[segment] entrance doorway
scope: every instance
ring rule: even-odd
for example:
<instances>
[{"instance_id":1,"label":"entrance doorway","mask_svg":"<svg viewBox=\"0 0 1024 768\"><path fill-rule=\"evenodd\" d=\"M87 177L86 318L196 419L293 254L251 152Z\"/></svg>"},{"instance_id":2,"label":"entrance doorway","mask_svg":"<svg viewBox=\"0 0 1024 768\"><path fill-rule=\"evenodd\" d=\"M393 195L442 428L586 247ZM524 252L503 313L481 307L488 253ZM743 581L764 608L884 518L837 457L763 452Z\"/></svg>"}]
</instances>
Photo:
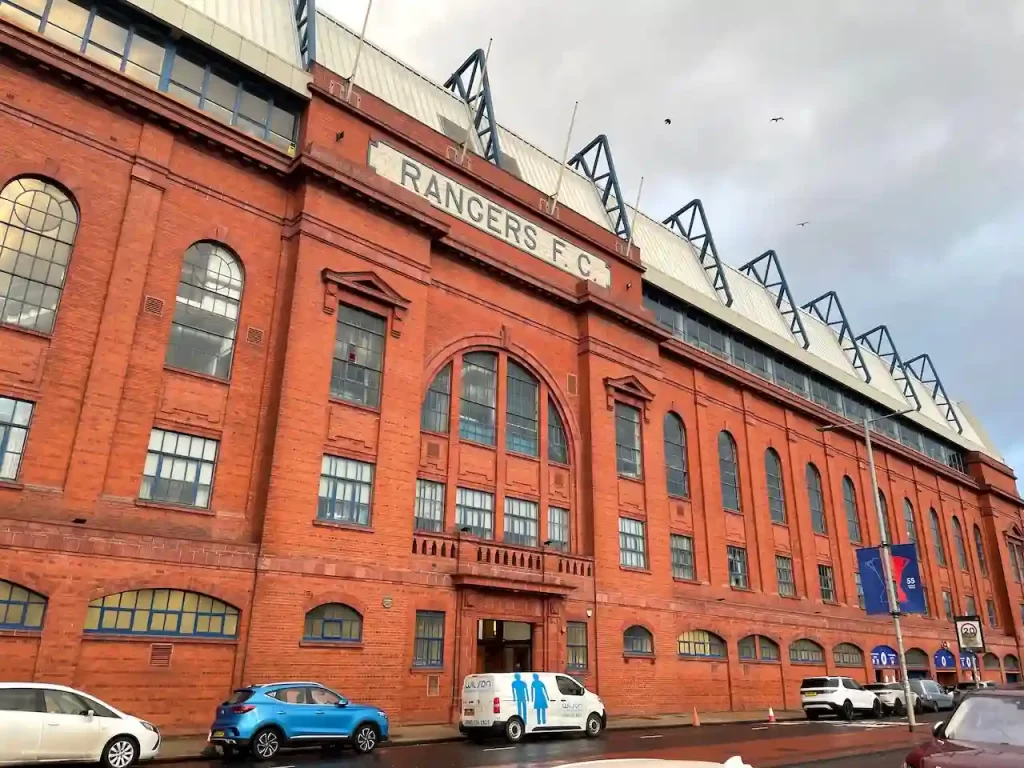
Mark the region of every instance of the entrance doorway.
<instances>
[{"instance_id":1,"label":"entrance doorway","mask_svg":"<svg viewBox=\"0 0 1024 768\"><path fill-rule=\"evenodd\" d=\"M533 627L529 623L488 619L478 619L476 673L498 673L525 672L532 670L532 645Z\"/></svg>"}]
</instances>

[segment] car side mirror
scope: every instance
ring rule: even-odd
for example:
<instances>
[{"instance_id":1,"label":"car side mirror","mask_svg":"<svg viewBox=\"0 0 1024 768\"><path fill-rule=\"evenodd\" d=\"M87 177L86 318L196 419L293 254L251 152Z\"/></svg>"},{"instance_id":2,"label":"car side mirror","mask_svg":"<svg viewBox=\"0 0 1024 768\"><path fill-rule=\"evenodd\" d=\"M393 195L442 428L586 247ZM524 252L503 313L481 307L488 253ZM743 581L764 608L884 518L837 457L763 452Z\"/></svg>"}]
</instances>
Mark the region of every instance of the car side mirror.
<instances>
[{"instance_id":1,"label":"car side mirror","mask_svg":"<svg viewBox=\"0 0 1024 768\"><path fill-rule=\"evenodd\" d=\"M935 737L940 738L942 737L944 732L945 722L941 721L936 723L933 727L933 733Z\"/></svg>"},{"instance_id":2,"label":"car side mirror","mask_svg":"<svg viewBox=\"0 0 1024 768\"><path fill-rule=\"evenodd\" d=\"M337 703L338 708L339 707L347 707L349 703L348 701L344 699L340 699Z\"/></svg>"},{"instance_id":3,"label":"car side mirror","mask_svg":"<svg viewBox=\"0 0 1024 768\"><path fill-rule=\"evenodd\" d=\"M82 712L82 716L89 720L93 718L95 714L94 710L89 709Z\"/></svg>"}]
</instances>

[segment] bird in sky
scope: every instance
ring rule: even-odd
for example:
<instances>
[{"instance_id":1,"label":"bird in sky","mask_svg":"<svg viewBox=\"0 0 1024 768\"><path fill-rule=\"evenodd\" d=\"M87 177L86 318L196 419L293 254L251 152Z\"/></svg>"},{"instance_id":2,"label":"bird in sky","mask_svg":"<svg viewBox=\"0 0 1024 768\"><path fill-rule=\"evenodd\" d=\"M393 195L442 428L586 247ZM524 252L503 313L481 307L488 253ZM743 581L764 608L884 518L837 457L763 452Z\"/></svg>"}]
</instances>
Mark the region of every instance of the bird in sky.
<instances>
[{"instance_id":1,"label":"bird in sky","mask_svg":"<svg viewBox=\"0 0 1024 768\"><path fill-rule=\"evenodd\" d=\"M798 222L797 226L802 227L804 227L811 222L808 221Z\"/></svg>"},{"instance_id":2,"label":"bird in sky","mask_svg":"<svg viewBox=\"0 0 1024 768\"><path fill-rule=\"evenodd\" d=\"M775 117L771 118L771 122L775 122L784 121L784 117L780 116Z\"/></svg>"},{"instance_id":3,"label":"bird in sky","mask_svg":"<svg viewBox=\"0 0 1024 768\"><path fill-rule=\"evenodd\" d=\"M672 121L671 118L665 118L664 120L664 124L667 125L671 125Z\"/></svg>"}]
</instances>

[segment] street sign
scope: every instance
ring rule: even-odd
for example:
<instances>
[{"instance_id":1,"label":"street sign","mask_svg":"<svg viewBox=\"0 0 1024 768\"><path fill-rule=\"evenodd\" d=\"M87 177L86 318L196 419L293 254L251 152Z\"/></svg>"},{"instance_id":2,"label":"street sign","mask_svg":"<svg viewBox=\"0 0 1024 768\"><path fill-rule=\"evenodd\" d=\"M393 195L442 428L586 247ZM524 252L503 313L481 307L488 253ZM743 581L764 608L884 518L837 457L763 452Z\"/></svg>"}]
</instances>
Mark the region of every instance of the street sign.
<instances>
[{"instance_id":1,"label":"street sign","mask_svg":"<svg viewBox=\"0 0 1024 768\"><path fill-rule=\"evenodd\" d=\"M959 647L961 651L984 651L985 647L982 622L978 616L957 616L955 620L956 634Z\"/></svg>"},{"instance_id":2,"label":"street sign","mask_svg":"<svg viewBox=\"0 0 1024 768\"><path fill-rule=\"evenodd\" d=\"M934 663L936 670L943 670L956 671L956 659L952 653L947 649L943 648L935 652L934 657Z\"/></svg>"},{"instance_id":3,"label":"street sign","mask_svg":"<svg viewBox=\"0 0 1024 768\"><path fill-rule=\"evenodd\" d=\"M926 613L926 602L920 576L915 544L903 544L891 546L893 577L899 609L903 613ZM869 615L888 614L889 610L881 552L880 548L862 548L857 550L857 556L865 602L865 610Z\"/></svg>"},{"instance_id":4,"label":"street sign","mask_svg":"<svg viewBox=\"0 0 1024 768\"><path fill-rule=\"evenodd\" d=\"M875 647L871 652L871 661L874 668L896 668L899 664L899 658L897 652L892 648L886 645L881 645Z\"/></svg>"}]
</instances>

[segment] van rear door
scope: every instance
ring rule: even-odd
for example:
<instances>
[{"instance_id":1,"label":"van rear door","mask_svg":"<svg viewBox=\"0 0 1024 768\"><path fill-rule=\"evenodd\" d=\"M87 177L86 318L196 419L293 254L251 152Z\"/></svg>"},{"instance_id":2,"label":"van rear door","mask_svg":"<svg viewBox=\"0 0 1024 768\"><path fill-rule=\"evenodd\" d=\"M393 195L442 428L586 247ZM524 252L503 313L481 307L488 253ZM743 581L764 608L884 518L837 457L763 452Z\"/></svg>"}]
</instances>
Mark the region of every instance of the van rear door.
<instances>
[{"instance_id":1,"label":"van rear door","mask_svg":"<svg viewBox=\"0 0 1024 768\"><path fill-rule=\"evenodd\" d=\"M487 725L494 721L493 706L493 698L500 695L496 688L494 676L490 675L469 675L465 677L462 695L462 707L461 720L464 725L471 727L478 725Z\"/></svg>"}]
</instances>

